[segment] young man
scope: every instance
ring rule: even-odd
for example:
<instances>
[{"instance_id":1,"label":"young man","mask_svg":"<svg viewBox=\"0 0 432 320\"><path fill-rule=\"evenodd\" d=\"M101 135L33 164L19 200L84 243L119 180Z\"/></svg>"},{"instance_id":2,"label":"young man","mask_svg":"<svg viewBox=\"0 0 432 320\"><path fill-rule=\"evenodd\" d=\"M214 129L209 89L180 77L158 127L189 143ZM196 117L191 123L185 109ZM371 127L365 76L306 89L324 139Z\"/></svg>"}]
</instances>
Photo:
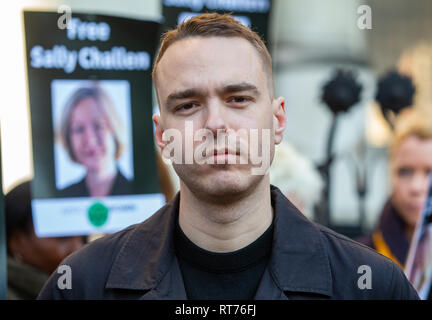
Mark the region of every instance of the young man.
<instances>
[{"instance_id":1,"label":"young man","mask_svg":"<svg viewBox=\"0 0 432 320\"><path fill-rule=\"evenodd\" d=\"M94 242L64 261L72 270L72 290L60 290L57 285L60 274L54 273L40 295L41 299L313 299L416 299L417 295L399 268L389 260L370 249L309 221L274 187L270 186L268 171L274 151L274 145L281 142L285 123L284 98L274 98L273 81L270 55L258 35L238 23L229 15L205 14L191 19L165 35L154 66L153 77L161 113L153 117L156 127L156 140L165 155L181 150L173 165L181 181L180 191L176 198L144 222ZM231 134L238 139L234 144L224 145L216 137ZM255 151L262 155L261 162L256 161ZM201 142L217 140L203 148ZM169 137L177 137L173 146ZM243 153L249 141L249 152ZM198 138L190 141L190 134Z\"/></svg>"}]
</instances>

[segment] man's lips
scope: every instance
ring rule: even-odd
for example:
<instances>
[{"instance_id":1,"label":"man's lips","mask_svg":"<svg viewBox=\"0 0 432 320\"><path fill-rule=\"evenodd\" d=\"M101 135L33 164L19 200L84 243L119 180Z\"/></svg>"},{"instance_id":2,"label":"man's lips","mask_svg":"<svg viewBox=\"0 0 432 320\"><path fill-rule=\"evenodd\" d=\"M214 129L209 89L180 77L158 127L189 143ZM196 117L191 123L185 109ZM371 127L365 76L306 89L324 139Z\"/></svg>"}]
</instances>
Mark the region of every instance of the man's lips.
<instances>
[{"instance_id":1,"label":"man's lips","mask_svg":"<svg viewBox=\"0 0 432 320\"><path fill-rule=\"evenodd\" d=\"M214 149L214 153L213 154L214 156L223 155L228 155L239 156L240 154L240 152L235 151L228 149Z\"/></svg>"},{"instance_id":2,"label":"man's lips","mask_svg":"<svg viewBox=\"0 0 432 320\"><path fill-rule=\"evenodd\" d=\"M237 163L237 157L240 156L240 152L237 152L233 150L225 149L215 149L214 148L213 155L208 156L213 158L213 162L216 164L233 164Z\"/></svg>"}]
</instances>

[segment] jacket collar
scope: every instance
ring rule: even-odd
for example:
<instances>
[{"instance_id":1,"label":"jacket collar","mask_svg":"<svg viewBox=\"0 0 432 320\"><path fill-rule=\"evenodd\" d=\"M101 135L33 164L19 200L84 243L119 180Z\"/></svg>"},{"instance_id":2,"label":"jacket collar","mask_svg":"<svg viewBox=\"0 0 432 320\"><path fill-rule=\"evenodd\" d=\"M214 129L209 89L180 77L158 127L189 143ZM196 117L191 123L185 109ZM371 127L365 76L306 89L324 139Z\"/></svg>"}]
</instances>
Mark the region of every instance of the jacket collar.
<instances>
[{"instance_id":1,"label":"jacket collar","mask_svg":"<svg viewBox=\"0 0 432 320\"><path fill-rule=\"evenodd\" d=\"M318 228L296 209L289 200L285 198L278 188L271 186L271 197L275 215L274 222L274 234L273 247L268 269L269 273L263 279L258 289L256 298L263 298L270 285L275 286L281 291L318 294L331 296L332 288L332 281L328 257L323 242L322 235ZM112 288L141 290L166 292L162 295L175 299L185 298L185 292L178 263L175 254L173 240L175 221L178 215L180 192L174 199L151 217L136 227L121 248L112 266L106 285L107 289ZM177 287L169 289L170 285Z\"/></svg>"},{"instance_id":2,"label":"jacket collar","mask_svg":"<svg viewBox=\"0 0 432 320\"><path fill-rule=\"evenodd\" d=\"M163 207L148 219L137 226L123 245L114 261L106 284L106 288L132 289L139 290L149 290L155 288L172 266L173 262L176 260L173 243L173 238L175 223L179 205L179 192L176 197L169 203Z\"/></svg>"},{"instance_id":3,"label":"jacket collar","mask_svg":"<svg viewBox=\"0 0 432 320\"><path fill-rule=\"evenodd\" d=\"M274 222L274 237L272 253L270 260L270 272L275 282L280 289L287 293L310 293L331 296L332 292L332 279L329 260L322 233L315 224L307 219L281 192L278 188L271 186L271 197L275 215Z\"/></svg>"}]
</instances>

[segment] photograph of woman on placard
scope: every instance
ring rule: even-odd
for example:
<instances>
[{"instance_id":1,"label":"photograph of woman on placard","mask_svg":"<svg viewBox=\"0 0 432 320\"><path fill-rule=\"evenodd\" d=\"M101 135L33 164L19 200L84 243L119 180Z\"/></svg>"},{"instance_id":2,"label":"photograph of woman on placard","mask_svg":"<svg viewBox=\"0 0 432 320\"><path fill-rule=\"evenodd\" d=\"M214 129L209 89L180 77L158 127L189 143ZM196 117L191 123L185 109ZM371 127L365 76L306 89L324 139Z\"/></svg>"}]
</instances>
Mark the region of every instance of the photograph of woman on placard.
<instances>
[{"instance_id":1,"label":"photograph of woman on placard","mask_svg":"<svg viewBox=\"0 0 432 320\"><path fill-rule=\"evenodd\" d=\"M121 171L119 165L119 160L125 152L130 152L130 148L127 148L127 128L111 98L101 84L95 81L91 82L84 81L83 85L79 86L70 94L57 118L59 121L56 136L68 156L69 160L75 164L81 166L84 176L81 175L80 179L62 188L60 192L61 197L81 197L85 196L98 197L129 194L133 193L131 182ZM66 80L57 80L64 82L58 84L56 88L61 88ZM62 171L62 166L56 164L56 171ZM130 160L128 168L130 173L132 164ZM118 81L120 86L124 85L123 81ZM66 161L63 156L63 164Z\"/></svg>"}]
</instances>

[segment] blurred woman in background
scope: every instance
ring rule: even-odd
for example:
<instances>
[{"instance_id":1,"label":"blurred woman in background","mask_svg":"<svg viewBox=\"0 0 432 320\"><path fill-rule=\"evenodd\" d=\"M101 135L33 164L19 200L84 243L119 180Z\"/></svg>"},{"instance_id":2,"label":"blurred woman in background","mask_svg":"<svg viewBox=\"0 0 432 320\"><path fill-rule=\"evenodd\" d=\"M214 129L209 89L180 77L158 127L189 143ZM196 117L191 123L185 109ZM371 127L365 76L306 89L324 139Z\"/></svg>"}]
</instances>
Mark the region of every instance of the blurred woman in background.
<instances>
[{"instance_id":1,"label":"blurred woman in background","mask_svg":"<svg viewBox=\"0 0 432 320\"><path fill-rule=\"evenodd\" d=\"M395 127L394 135L391 143L389 156L391 183L391 194L382 211L377 228L371 234L356 240L373 248L382 254L390 258L401 267L404 267L410 243L418 220L424 207L429 186L429 177L432 171L432 117L431 113L410 108L403 111L398 117Z\"/></svg>"}]
</instances>

